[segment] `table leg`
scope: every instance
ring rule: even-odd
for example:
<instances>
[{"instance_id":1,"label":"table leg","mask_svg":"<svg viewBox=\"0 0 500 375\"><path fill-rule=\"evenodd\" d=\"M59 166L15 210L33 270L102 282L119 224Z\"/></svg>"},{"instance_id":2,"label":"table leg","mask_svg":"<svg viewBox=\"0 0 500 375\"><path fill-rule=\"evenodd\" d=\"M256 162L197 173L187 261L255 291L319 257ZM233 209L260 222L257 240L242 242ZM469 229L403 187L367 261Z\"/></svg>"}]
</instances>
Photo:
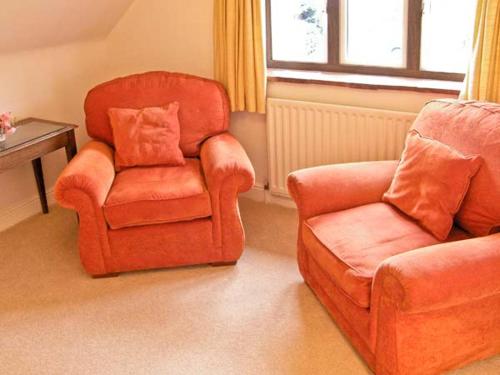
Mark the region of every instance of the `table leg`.
<instances>
[{"instance_id":1,"label":"table leg","mask_svg":"<svg viewBox=\"0 0 500 375\"><path fill-rule=\"evenodd\" d=\"M38 192L43 213L45 214L49 213L45 187L43 173L41 158L36 159L32 160L32 164L34 172L37 185Z\"/></svg>"},{"instance_id":2,"label":"table leg","mask_svg":"<svg viewBox=\"0 0 500 375\"><path fill-rule=\"evenodd\" d=\"M66 146L65 147L67 159L68 163L76 154L77 153L77 149L74 130L72 130L66 134L68 134L68 142Z\"/></svg>"},{"instance_id":3,"label":"table leg","mask_svg":"<svg viewBox=\"0 0 500 375\"><path fill-rule=\"evenodd\" d=\"M74 129L73 131L72 129L71 131L67 133L68 138L68 142L65 147L66 155L68 164L77 153L77 148ZM78 212L76 215L78 224L80 222Z\"/></svg>"}]
</instances>

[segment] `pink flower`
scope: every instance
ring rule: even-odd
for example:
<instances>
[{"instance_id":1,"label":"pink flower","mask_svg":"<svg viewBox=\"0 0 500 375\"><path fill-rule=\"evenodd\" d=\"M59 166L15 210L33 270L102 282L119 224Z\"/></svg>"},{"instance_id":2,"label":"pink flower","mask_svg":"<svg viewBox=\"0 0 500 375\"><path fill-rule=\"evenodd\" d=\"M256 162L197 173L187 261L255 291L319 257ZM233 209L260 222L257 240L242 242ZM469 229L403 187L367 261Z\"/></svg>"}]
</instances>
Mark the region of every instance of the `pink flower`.
<instances>
[{"instance_id":1,"label":"pink flower","mask_svg":"<svg viewBox=\"0 0 500 375\"><path fill-rule=\"evenodd\" d=\"M12 124L13 120L13 116L10 112L6 112L1 114L0 115L0 127L3 131L3 133L8 134L6 135L15 133L16 129Z\"/></svg>"}]
</instances>

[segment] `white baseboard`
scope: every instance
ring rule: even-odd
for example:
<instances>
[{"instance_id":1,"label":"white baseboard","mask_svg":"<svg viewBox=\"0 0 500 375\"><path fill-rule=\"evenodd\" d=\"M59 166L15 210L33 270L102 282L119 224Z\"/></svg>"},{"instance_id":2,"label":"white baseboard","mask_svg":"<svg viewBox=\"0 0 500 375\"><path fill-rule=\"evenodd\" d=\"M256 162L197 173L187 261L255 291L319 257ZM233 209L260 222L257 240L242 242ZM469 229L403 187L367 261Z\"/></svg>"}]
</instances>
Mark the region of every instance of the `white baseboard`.
<instances>
[{"instance_id":1,"label":"white baseboard","mask_svg":"<svg viewBox=\"0 0 500 375\"><path fill-rule=\"evenodd\" d=\"M242 197L254 200L255 201L262 202L268 204L274 204L290 208L296 208L296 206L292 199L288 196L276 195L272 194L270 191L265 189L263 185L256 184L251 190L240 195Z\"/></svg>"},{"instance_id":2,"label":"white baseboard","mask_svg":"<svg viewBox=\"0 0 500 375\"><path fill-rule=\"evenodd\" d=\"M255 184L250 190L244 193L240 194L241 197L247 198L256 201L261 202L265 202L266 200L266 191L263 185L257 184Z\"/></svg>"},{"instance_id":3,"label":"white baseboard","mask_svg":"<svg viewBox=\"0 0 500 375\"><path fill-rule=\"evenodd\" d=\"M0 208L0 232L34 215L41 212L41 207L39 198L38 194L23 201L17 203L11 206L4 208ZM55 204L54 192L52 188L47 191L47 200L49 205Z\"/></svg>"}]
</instances>

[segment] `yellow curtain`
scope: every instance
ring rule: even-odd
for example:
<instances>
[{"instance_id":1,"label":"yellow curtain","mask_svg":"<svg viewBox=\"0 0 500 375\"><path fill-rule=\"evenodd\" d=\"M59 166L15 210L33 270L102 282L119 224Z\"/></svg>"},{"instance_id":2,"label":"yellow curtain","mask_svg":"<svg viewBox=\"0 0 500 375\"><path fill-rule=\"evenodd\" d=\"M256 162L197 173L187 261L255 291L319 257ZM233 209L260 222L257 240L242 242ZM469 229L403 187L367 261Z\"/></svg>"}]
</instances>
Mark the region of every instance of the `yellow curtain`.
<instances>
[{"instance_id":1,"label":"yellow curtain","mask_svg":"<svg viewBox=\"0 0 500 375\"><path fill-rule=\"evenodd\" d=\"M232 111L243 111L265 113L265 80L262 27L261 4L260 0L214 0L214 55L215 79L223 83L227 90L230 98Z\"/></svg>"},{"instance_id":2,"label":"yellow curtain","mask_svg":"<svg viewBox=\"0 0 500 375\"><path fill-rule=\"evenodd\" d=\"M460 95L461 99L472 99L496 102L500 102L500 0L478 0L473 43L473 56L465 79L464 86Z\"/></svg>"}]
</instances>

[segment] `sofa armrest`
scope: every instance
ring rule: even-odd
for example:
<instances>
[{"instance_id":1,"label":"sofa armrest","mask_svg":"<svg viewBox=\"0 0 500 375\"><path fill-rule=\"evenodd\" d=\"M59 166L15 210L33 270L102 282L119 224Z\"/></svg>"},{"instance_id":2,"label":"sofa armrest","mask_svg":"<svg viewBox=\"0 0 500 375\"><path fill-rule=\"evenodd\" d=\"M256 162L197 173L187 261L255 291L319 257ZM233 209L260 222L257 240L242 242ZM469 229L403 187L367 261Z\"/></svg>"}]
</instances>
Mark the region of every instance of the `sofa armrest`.
<instances>
[{"instance_id":1,"label":"sofa armrest","mask_svg":"<svg viewBox=\"0 0 500 375\"><path fill-rule=\"evenodd\" d=\"M208 188L211 193L219 190L224 180L232 177L237 180L237 189L236 193L248 191L253 186L255 179L254 170L250 161L245 151L238 141L232 136L228 132L212 137L203 143L201 150L201 161Z\"/></svg>"},{"instance_id":2,"label":"sofa armrest","mask_svg":"<svg viewBox=\"0 0 500 375\"><path fill-rule=\"evenodd\" d=\"M94 205L99 208L103 206L115 177L114 160L114 153L111 147L101 142L95 141L89 141L78 153L65 168L56 183L55 190L55 198L63 207L79 210L83 201L73 198L82 195L74 192L82 193L89 198Z\"/></svg>"},{"instance_id":3,"label":"sofa armrest","mask_svg":"<svg viewBox=\"0 0 500 375\"><path fill-rule=\"evenodd\" d=\"M309 168L293 172L287 177L288 189L298 208L301 218L305 219L321 214L345 209L380 201L383 194L389 187L399 161L375 161L373 162L366 162L338 164Z\"/></svg>"},{"instance_id":4,"label":"sofa armrest","mask_svg":"<svg viewBox=\"0 0 500 375\"><path fill-rule=\"evenodd\" d=\"M374 297L383 296L400 311L413 313L431 311L455 306L488 297L496 294L500 296L500 281L498 274L500 267L500 234L466 240L435 245L394 256L388 259L382 263L376 273L374 284Z\"/></svg>"}]
</instances>

